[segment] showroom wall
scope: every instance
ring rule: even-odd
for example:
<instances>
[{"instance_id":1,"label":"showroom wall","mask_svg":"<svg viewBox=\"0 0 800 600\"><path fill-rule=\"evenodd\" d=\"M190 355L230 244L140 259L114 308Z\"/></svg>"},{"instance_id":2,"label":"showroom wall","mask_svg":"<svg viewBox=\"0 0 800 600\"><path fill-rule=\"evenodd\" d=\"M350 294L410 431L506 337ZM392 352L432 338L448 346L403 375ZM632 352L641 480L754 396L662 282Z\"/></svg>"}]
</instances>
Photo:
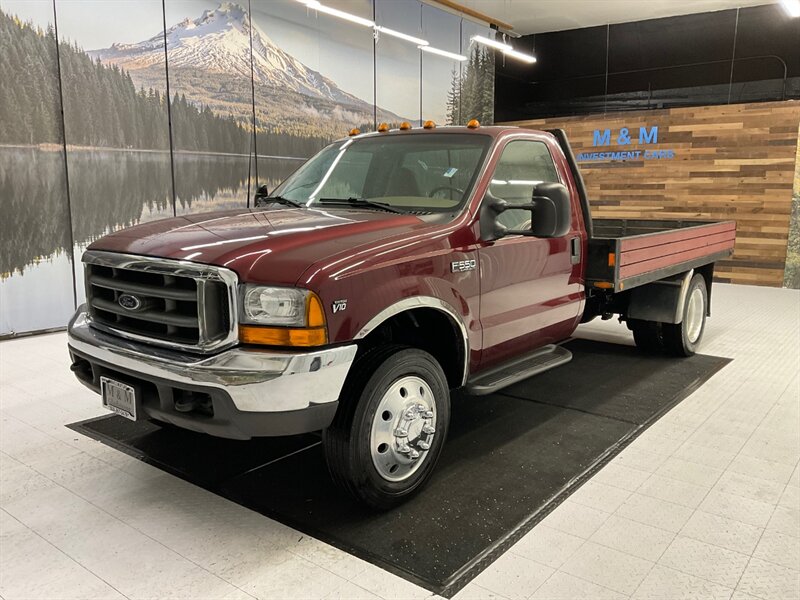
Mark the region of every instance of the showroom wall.
<instances>
[{"instance_id":1,"label":"showroom wall","mask_svg":"<svg viewBox=\"0 0 800 600\"><path fill-rule=\"evenodd\" d=\"M761 6L701 13L531 35L513 41L516 48L535 53L538 59L535 68L527 68L516 61L497 61L495 120L505 121L585 114L704 105L773 101L800 98L800 19L789 17L779 4L766 2Z\"/></svg>"},{"instance_id":2,"label":"showroom wall","mask_svg":"<svg viewBox=\"0 0 800 600\"><path fill-rule=\"evenodd\" d=\"M539 59L535 69L525 69L513 61L496 63L496 120L534 127L564 127L571 136L598 216L733 218L739 225L734 259L719 266L718 279L740 283L800 287L800 223L789 215L800 212L798 192L792 201L792 174L795 167L800 107L800 19L789 17L777 3L758 6L525 36L513 43L521 49L534 52ZM657 142L653 137L653 127L658 129Z\"/></svg>"},{"instance_id":3,"label":"showroom wall","mask_svg":"<svg viewBox=\"0 0 800 600\"><path fill-rule=\"evenodd\" d=\"M642 218L735 220L737 224L736 248L732 259L718 263L715 273L718 280L734 283L779 286L783 285L793 199L793 185L798 164L798 138L800 134L800 102L783 102L739 104L563 117L514 122L521 126L539 129L563 128L567 133L585 181L594 217L602 218ZM797 231L789 258L791 265L785 284L800 288L795 265L797 259Z\"/></svg>"},{"instance_id":4,"label":"showroom wall","mask_svg":"<svg viewBox=\"0 0 800 600\"><path fill-rule=\"evenodd\" d=\"M461 123L471 118L492 122L494 74L493 56L469 41L474 34L493 35L489 28L416 0L326 0L325 4L428 41L435 47L469 57L463 62L419 51L415 44L385 35L374 38L372 29L307 8L294 0L114 0L0 0L0 193L4 217L0 222L0 337L63 326L84 296L80 255L87 245L105 233L141 222L186 213L247 206L257 185L273 187L308 157L355 126L367 131L382 121Z\"/></svg>"}]
</instances>

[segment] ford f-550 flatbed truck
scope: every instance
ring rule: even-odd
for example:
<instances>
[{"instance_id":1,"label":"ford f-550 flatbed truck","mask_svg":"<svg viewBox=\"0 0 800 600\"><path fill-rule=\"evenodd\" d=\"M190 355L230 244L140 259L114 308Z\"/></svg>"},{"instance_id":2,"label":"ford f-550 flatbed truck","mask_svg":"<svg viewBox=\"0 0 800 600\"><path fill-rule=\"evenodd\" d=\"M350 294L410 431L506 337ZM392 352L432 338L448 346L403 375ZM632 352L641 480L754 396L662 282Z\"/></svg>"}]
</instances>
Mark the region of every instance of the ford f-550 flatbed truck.
<instances>
[{"instance_id":1,"label":"ford f-550 flatbed truck","mask_svg":"<svg viewBox=\"0 0 800 600\"><path fill-rule=\"evenodd\" d=\"M351 136L326 147L271 192L259 189L257 208L184 216L135 226L100 238L84 253L86 300L69 325L69 348L76 377L101 395L104 406L130 419L148 419L217 436L242 439L321 431L331 477L358 500L377 508L393 507L419 490L431 475L448 432L451 390L461 388L472 394L487 394L570 360L570 352L558 344L570 337L580 322L616 314L629 325L640 348L686 356L696 352L709 310L714 262L732 255L736 224L684 221L592 220L583 182L564 132L481 126L474 121L467 127L409 127Z\"/></svg>"}]
</instances>

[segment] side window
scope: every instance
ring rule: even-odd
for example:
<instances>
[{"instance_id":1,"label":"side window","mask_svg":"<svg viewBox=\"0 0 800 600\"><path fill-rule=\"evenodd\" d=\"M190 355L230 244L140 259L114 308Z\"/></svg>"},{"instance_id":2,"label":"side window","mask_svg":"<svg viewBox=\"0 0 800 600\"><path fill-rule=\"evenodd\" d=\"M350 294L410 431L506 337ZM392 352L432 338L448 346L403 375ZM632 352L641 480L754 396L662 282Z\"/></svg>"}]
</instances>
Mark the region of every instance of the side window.
<instances>
[{"instance_id":1,"label":"side window","mask_svg":"<svg viewBox=\"0 0 800 600\"><path fill-rule=\"evenodd\" d=\"M558 174L548 148L543 142L524 140L517 140L509 142L504 149L496 168L489 187L491 194L512 204L525 204L531 201L534 186L543 182L559 182ZM498 217L501 223L510 229L522 229L527 227L530 219L530 215L522 210L506 211Z\"/></svg>"}]
</instances>

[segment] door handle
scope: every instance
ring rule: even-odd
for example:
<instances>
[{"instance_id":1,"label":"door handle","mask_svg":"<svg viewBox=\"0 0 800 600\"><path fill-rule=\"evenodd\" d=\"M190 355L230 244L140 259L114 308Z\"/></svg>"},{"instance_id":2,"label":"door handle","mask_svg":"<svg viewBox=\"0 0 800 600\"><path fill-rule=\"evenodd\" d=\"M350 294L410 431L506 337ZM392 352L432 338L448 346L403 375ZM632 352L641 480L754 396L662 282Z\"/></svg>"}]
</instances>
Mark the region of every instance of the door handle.
<instances>
[{"instance_id":1,"label":"door handle","mask_svg":"<svg viewBox=\"0 0 800 600\"><path fill-rule=\"evenodd\" d=\"M570 254L571 264L575 265L580 263L581 257L581 241L580 237L574 237L570 239Z\"/></svg>"}]
</instances>

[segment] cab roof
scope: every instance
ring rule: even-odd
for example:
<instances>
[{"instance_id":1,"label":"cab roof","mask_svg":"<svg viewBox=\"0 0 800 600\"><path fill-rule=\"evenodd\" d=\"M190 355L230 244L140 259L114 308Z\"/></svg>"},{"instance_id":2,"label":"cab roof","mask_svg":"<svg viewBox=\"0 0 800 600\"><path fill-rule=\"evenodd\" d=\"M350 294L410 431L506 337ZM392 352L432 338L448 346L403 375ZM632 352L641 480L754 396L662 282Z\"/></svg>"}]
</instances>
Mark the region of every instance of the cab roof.
<instances>
[{"instance_id":1,"label":"cab roof","mask_svg":"<svg viewBox=\"0 0 800 600\"><path fill-rule=\"evenodd\" d=\"M486 135L495 138L506 132L519 131L524 129L516 126L502 125L479 126L474 128L464 126L444 125L440 126L438 125L432 128L426 128L419 126L404 130L396 128L383 132L376 131L361 133L357 135L343 137L342 139L361 139L370 137L421 134L433 135L439 133L477 134L482 135Z\"/></svg>"}]
</instances>

